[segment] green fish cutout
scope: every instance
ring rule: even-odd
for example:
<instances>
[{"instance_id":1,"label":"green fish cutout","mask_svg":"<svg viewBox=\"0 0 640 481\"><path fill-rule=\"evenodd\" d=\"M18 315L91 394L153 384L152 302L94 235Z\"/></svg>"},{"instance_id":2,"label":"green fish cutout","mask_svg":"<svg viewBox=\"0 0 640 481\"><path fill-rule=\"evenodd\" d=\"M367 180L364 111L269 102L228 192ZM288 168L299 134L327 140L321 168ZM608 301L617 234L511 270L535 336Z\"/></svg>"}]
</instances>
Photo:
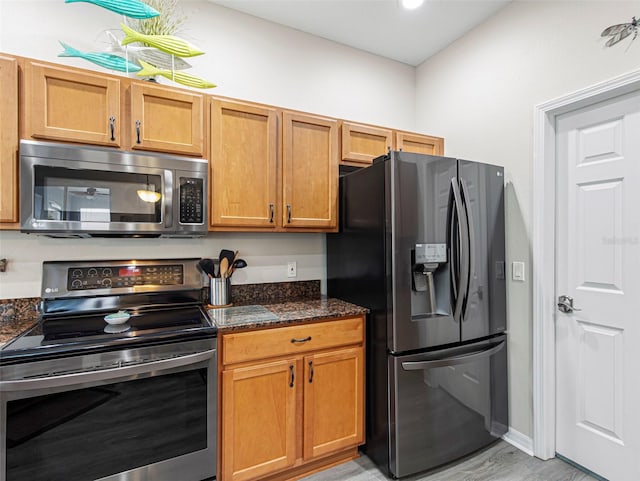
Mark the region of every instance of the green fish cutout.
<instances>
[{"instance_id":1,"label":"green fish cutout","mask_svg":"<svg viewBox=\"0 0 640 481\"><path fill-rule=\"evenodd\" d=\"M128 27L124 24L120 24L122 29L126 35L120 44L125 45L136 42L144 43L167 53L175 55L179 57L190 57L205 54L199 48L180 38L170 35L147 35L139 33Z\"/></svg>"},{"instance_id":2,"label":"green fish cutout","mask_svg":"<svg viewBox=\"0 0 640 481\"><path fill-rule=\"evenodd\" d=\"M151 76L160 75L168 79L190 87L199 88L214 88L216 85L201 78L181 71L161 70L141 60L139 61L142 67L142 69L136 74L139 76Z\"/></svg>"},{"instance_id":3,"label":"green fish cutout","mask_svg":"<svg viewBox=\"0 0 640 481\"><path fill-rule=\"evenodd\" d=\"M114 12L131 18L142 19L147 19L160 15L158 11L139 0L65 0L65 3L69 3L82 2L91 3Z\"/></svg>"},{"instance_id":4,"label":"green fish cutout","mask_svg":"<svg viewBox=\"0 0 640 481\"><path fill-rule=\"evenodd\" d=\"M105 68L125 72L137 72L142 69L139 65L129 62L124 58L113 54L101 52L82 52L60 41L60 43L65 51L57 56L62 57L76 57L84 59Z\"/></svg>"}]
</instances>

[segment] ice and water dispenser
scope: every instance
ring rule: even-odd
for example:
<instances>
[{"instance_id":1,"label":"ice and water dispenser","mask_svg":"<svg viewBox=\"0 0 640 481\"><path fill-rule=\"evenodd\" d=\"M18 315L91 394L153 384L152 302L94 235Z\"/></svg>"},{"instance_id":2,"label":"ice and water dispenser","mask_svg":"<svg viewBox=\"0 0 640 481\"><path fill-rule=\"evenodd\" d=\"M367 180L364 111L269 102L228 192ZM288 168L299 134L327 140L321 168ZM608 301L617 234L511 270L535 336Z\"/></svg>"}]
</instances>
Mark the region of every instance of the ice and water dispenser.
<instances>
[{"instance_id":1,"label":"ice and water dispenser","mask_svg":"<svg viewBox=\"0 0 640 481\"><path fill-rule=\"evenodd\" d=\"M411 310L411 319L421 319L441 315L448 315L450 303L449 298L450 293L449 286L449 271L447 265L447 246L443 243L428 243L426 244L416 244L412 252L412 271Z\"/></svg>"}]
</instances>

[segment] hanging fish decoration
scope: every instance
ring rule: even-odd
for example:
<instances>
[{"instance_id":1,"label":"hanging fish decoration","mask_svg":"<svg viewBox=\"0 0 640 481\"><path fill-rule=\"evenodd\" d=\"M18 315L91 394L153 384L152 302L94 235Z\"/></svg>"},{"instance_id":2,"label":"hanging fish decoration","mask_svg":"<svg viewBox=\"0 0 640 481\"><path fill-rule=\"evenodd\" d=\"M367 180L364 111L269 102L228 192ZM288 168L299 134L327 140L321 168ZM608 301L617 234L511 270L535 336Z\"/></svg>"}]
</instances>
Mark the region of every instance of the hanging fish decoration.
<instances>
[{"instance_id":1,"label":"hanging fish decoration","mask_svg":"<svg viewBox=\"0 0 640 481\"><path fill-rule=\"evenodd\" d=\"M140 62L142 69L136 74L139 76L146 76L150 77L158 75L161 75L166 78L184 85L197 88L214 88L216 85L201 78L181 71L161 70L141 60Z\"/></svg>"},{"instance_id":2,"label":"hanging fish decoration","mask_svg":"<svg viewBox=\"0 0 640 481\"><path fill-rule=\"evenodd\" d=\"M108 69L126 72L137 72L141 70L140 66L131 62L129 62L123 57L113 54L101 52L82 52L60 41L60 43L65 51L57 56L62 57L76 57L81 58Z\"/></svg>"},{"instance_id":3,"label":"hanging fish decoration","mask_svg":"<svg viewBox=\"0 0 640 481\"><path fill-rule=\"evenodd\" d=\"M121 24L121 28L126 35L120 44L127 45L131 43L138 42L146 44L168 53L181 57L189 57L204 54L199 48L180 38L170 35L147 35L139 33L128 27L124 24Z\"/></svg>"},{"instance_id":4,"label":"hanging fish decoration","mask_svg":"<svg viewBox=\"0 0 640 481\"><path fill-rule=\"evenodd\" d=\"M148 47L126 46L126 55L130 60L138 62L142 60L155 66L161 69L176 70L183 70L193 67L188 62L181 58L164 52L152 47ZM110 31L106 29L106 33L110 40L110 43L106 50L109 52L116 53L120 55L125 55L125 47L123 47L117 37Z\"/></svg>"},{"instance_id":5,"label":"hanging fish decoration","mask_svg":"<svg viewBox=\"0 0 640 481\"><path fill-rule=\"evenodd\" d=\"M605 43L605 47L610 47L616 44L628 36L633 33L632 41L636 39L638 35L638 22L635 16L633 16L631 22L621 24L613 25L607 28L601 33L601 37L612 37Z\"/></svg>"},{"instance_id":6,"label":"hanging fish decoration","mask_svg":"<svg viewBox=\"0 0 640 481\"><path fill-rule=\"evenodd\" d=\"M159 12L150 6L138 0L65 0L65 3L69 3L82 2L91 3L114 12L131 18L142 19L152 18L160 15Z\"/></svg>"}]
</instances>

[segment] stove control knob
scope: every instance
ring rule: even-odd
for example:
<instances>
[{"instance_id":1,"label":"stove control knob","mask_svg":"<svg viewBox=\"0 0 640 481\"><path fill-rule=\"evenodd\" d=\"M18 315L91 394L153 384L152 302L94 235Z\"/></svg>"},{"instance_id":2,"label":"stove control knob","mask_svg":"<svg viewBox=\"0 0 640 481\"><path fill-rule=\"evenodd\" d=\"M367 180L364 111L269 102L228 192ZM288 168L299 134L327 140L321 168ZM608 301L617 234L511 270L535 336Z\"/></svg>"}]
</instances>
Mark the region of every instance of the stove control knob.
<instances>
[{"instance_id":1,"label":"stove control knob","mask_svg":"<svg viewBox=\"0 0 640 481\"><path fill-rule=\"evenodd\" d=\"M111 287L112 283L112 280L109 278L105 278L107 279L103 279L102 284L103 287Z\"/></svg>"},{"instance_id":2,"label":"stove control knob","mask_svg":"<svg viewBox=\"0 0 640 481\"><path fill-rule=\"evenodd\" d=\"M78 269L74 269L72 273L72 277L74 278L78 278L83 276L82 270Z\"/></svg>"},{"instance_id":3,"label":"stove control knob","mask_svg":"<svg viewBox=\"0 0 640 481\"><path fill-rule=\"evenodd\" d=\"M105 277L111 277L112 275L112 269L110 268L104 268L102 271L102 276Z\"/></svg>"},{"instance_id":4,"label":"stove control knob","mask_svg":"<svg viewBox=\"0 0 640 481\"><path fill-rule=\"evenodd\" d=\"M78 289L82 287L82 281L78 279L74 279L71 284L71 287L74 289Z\"/></svg>"}]
</instances>

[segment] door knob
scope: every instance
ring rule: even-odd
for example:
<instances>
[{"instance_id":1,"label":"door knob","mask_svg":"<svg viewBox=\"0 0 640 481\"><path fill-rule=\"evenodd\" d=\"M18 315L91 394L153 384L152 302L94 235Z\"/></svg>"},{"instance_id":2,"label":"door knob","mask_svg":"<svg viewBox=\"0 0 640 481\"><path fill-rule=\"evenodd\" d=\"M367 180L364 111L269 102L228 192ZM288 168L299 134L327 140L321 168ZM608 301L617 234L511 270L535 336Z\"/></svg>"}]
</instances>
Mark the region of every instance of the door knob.
<instances>
[{"instance_id":1,"label":"door knob","mask_svg":"<svg viewBox=\"0 0 640 481\"><path fill-rule=\"evenodd\" d=\"M576 311L581 311L581 309L574 307L573 302L573 298L569 296L563 295L559 295L557 306L560 311L564 313L570 313Z\"/></svg>"}]
</instances>

